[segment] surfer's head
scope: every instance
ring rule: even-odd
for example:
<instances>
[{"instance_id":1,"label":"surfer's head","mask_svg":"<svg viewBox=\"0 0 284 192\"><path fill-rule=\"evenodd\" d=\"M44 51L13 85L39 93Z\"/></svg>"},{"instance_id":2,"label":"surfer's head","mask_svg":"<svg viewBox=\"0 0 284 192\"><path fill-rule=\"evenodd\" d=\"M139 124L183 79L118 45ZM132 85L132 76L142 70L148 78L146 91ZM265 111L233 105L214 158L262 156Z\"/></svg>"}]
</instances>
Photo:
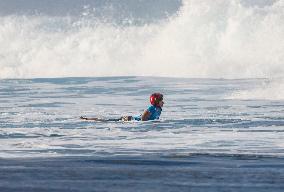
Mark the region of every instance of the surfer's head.
<instances>
[{"instance_id":1,"label":"surfer's head","mask_svg":"<svg viewBox=\"0 0 284 192\"><path fill-rule=\"evenodd\" d=\"M155 106L162 107L163 107L164 102L163 99L163 94L159 93L153 93L150 97L150 103Z\"/></svg>"}]
</instances>

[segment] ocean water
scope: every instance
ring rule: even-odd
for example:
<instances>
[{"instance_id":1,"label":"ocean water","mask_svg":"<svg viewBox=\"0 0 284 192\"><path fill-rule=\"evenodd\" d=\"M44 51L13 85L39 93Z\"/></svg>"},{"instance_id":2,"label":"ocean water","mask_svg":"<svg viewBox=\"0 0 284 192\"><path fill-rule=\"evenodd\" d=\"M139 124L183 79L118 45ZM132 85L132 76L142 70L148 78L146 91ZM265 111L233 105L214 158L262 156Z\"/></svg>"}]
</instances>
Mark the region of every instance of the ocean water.
<instances>
[{"instance_id":1,"label":"ocean water","mask_svg":"<svg viewBox=\"0 0 284 192\"><path fill-rule=\"evenodd\" d=\"M284 4L282 0L220 0L216 1L182 0L162 0L116 1L86 0L34 1L2 0L0 4L0 191L247 191L284 191L284 32ZM139 115L149 106L149 95L154 92L164 93L165 103L160 120L143 122L97 122L79 120L80 116L107 118L117 118L123 115Z\"/></svg>"},{"instance_id":2,"label":"ocean water","mask_svg":"<svg viewBox=\"0 0 284 192\"><path fill-rule=\"evenodd\" d=\"M19 190L91 191L95 190L120 191L177 191L221 191L282 191L284 187L284 100L280 99L243 98L249 91L261 88L268 79L199 79L128 76L130 77L63 78L7 79L0 81L0 121L1 125L0 136L0 170L2 174L0 186L4 191ZM82 115L90 117L115 118L125 115L133 115L141 113L149 104L149 95L155 91L163 92L165 103L160 121L137 122L103 122L85 121L78 119Z\"/></svg>"},{"instance_id":3,"label":"ocean water","mask_svg":"<svg viewBox=\"0 0 284 192\"><path fill-rule=\"evenodd\" d=\"M8 79L0 81L1 93L1 114L0 118L1 126L1 147L0 157L75 156L105 156L127 155L134 156L154 153L163 155L172 154L187 154L266 155L280 157L284 155L283 141L284 137L284 100L251 99L239 99L238 95L241 91L255 89L262 86L264 79L244 79L238 80L206 79L163 78L151 77L103 77L99 78L74 78ZM83 121L78 118L82 115L90 117L111 118L118 118L123 115L134 115L141 114L149 105L149 95L156 91L164 93L165 104L160 121L150 122L103 122Z\"/></svg>"}]
</instances>

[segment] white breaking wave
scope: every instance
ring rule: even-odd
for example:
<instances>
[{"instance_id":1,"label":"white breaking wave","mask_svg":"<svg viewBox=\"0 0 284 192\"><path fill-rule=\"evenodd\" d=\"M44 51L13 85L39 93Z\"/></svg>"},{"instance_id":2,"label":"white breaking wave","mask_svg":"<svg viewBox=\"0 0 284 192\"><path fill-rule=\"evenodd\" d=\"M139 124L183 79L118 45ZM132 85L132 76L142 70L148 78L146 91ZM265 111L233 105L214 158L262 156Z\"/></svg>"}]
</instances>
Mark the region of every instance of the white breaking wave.
<instances>
[{"instance_id":1,"label":"white breaking wave","mask_svg":"<svg viewBox=\"0 0 284 192\"><path fill-rule=\"evenodd\" d=\"M265 80L261 86L251 89L247 89L236 91L228 97L226 98L229 99L243 99L245 100L250 99L269 100L284 100L284 79L274 79L272 80Z\"/></svg>"},{"instance_id":2,"label":"white breaking wave","mask_svg":"<svg viewBox=\"0 0 284 192\"><path fill-rule=\"evenodd\" d=\"M183 2L182 7L176 15L156 23L146 24L142 26L132 25L130 20L127 25L118 25L86 17L77 18L67 17L31 16L18 15L0 17L0 78L23 78L46 77L84 76L109 76L132 75L145 76L143 75L186 77L223 78L255 78L259 77L272 78L283 77L284 67L284 1L280 0L266 7L246 7L242 5L240 0L229 1L225 0L211 1L188 0Z\"/></svg>"}]
</instances>

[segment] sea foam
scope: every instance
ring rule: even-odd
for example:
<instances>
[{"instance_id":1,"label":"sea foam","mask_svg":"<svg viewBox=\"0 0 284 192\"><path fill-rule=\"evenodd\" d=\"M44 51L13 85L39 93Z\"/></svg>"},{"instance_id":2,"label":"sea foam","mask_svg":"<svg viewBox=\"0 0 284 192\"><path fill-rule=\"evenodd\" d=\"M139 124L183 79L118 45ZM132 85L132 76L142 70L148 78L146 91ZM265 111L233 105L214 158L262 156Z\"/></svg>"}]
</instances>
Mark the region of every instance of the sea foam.
<instances>
[{"instance_id":1,"label":"sea foam","mask_svg":"<svg viewBox=\"0 0 284 192\"><path fill-rule=\"evenodd\" d=\"M41 15L9 15L0 17L0 78L64 77L69 76L122 76L126 75L143 76L155 76L213 78L274 78L283 77L284 67L283 63L284 57L284 1L277 1L272 4L263 7L251 6L244 6L240 0L226 1L228 0L211 1L185 0L177 13L157 22L138 25L129 20L123 24L117 24L93 17L89 14L85 14L81 17L64 16L60 17Z\"/></svg>"}]
</instances>

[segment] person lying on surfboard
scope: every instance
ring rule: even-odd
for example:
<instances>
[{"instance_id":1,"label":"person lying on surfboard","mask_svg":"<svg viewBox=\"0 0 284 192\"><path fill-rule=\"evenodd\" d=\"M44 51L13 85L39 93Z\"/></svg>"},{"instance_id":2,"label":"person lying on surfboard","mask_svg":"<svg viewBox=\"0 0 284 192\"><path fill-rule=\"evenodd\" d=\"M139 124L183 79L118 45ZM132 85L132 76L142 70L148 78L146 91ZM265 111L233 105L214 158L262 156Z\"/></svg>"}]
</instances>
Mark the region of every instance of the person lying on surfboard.
<instances>
[{"instance_id":1,"label":"person lying on surfboard","mask_svg":"<svg viewBox=\"0 0 284 192\"><path fill-rule=\"evenodd\" d=\"M163 105L164 103L163 98L163 94L159 93L153 93L150 97L150 101L151 105L140 115L134 116L123 116L119 118L115 119L109 119L93 118L89 118L81 116L80 119L86 120L103 121L129 121L134 120L139 121L158 120L161 114Z\"/></svg>"}]
</instances>

